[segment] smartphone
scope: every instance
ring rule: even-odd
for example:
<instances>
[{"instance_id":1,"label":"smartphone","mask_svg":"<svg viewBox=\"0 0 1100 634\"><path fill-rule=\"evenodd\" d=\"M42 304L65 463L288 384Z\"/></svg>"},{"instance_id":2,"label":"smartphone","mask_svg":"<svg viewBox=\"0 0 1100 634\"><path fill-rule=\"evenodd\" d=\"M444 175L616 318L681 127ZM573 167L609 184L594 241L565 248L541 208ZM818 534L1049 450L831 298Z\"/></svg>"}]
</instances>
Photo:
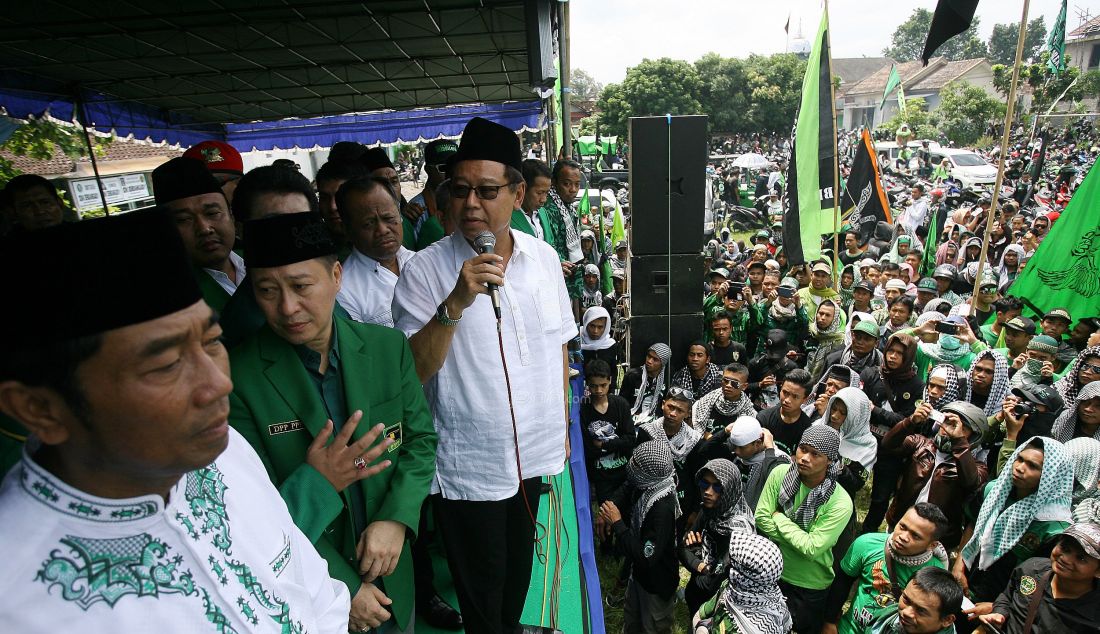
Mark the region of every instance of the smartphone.
<instances>
[{"instance_id":1,"label":"smartphone","mask_svg":"<svg viewBox=\"0 0 1100 634\"><path fill-rule=\"evenodd\" d=\"M958 324L949 323L944 321L937 321L935 324L935 330L940 333L954 335L958 334Z\"/></svg>"},{"instance_id":2,"label":"smartphone","mask_svg":"<svg viewBox=\"0 0 1100 634\"><path fill-rule=\"evenodd\" d=\"M941 412L936 410L931 410L928 417L938 425L943 423L945 419L945 415Z\"/></svg>"},{"instance_id":3,"label":"smartphone","mask_svg":"<svg viewBox=\"0 0 1100 634\"><path fill-rule=\"evenodd\" d=\"M783 286L777 287L777 293L779 297L790 298L795 295L795 290L791 288Z\"/></svg>"},{"instance_id":4,"label":"smartphone","mask_svg":"<svg viewBox=\"0 0 1100 634\"><path fill-rule=\"evenodd\" d=\"M742 299L745 286L745 282L729 282L727 289L727 298L732 299L730 300Z\"/></svg>"}]
</instances>

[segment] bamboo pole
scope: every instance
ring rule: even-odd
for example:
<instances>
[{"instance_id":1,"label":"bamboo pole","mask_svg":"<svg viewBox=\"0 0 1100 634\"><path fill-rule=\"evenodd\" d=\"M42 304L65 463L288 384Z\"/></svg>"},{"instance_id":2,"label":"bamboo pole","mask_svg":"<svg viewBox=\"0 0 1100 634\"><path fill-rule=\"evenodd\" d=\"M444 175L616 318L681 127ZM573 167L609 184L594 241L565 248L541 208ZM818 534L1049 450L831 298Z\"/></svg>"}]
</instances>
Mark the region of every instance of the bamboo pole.
<instances>
[{"instance_id":1,"label":"bamboo pole","mask_svg":"<svg viewBox=\"0 0 1100 634\"><path fill-rule=\"evenodd\" d=\"M1024 0L1015 58L1006 109L1006 113L999 158L997 176L995 182L989 214L987 218L980 257L978 263L970 305L969 315L973 315L976 309L976 303L987 257L992 225L998 211L1000 194L1003 182L1011 127L1014 116L1019 70L1023 55L1024 43L1027 27L1027 19L1030 0Z\"/></svg>"},{"instance_id":2,"label":"bamboo pole","mask_svg":"<svg viewBox=\"0 0 1100 634\"><path fill-rule=\"evenodd\" d=\"M841 193L839 185L839 148L835 91L832 68L831 23L830 18L826 32L826 36L830 41L828 57L825 61L829 69L830 113L832 130L834 183L833 192L833 261L832 265L833 273L834 290L839 291L842 276L839 267L839 238ZM829 1L825 0L824 7L827 19Z\"/></svg>"}]
</instances>

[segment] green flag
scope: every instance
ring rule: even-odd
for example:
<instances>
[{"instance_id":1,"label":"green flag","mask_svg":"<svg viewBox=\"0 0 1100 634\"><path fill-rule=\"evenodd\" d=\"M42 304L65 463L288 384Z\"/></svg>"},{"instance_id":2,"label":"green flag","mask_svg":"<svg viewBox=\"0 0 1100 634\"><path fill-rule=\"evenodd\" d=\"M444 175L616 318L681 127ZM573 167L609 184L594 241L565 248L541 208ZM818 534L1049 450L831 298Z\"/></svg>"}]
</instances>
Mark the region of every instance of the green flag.
<instances>
[{"instance_id":1,"label":"green flag","mask_svg":"<svg viewBox=\"0 0 1100 634\"><path fill-rule=\"evenodd\" d=\"M1040 316L1054 308L1063 308L1076 318L1100 316L1100 218L1095 211L1100 199L1100 170L1090 169L1089 173L1019 276L1009 288L1008 293L1019 297Z\"/></svg>"},{"instance_id":2,"label":"green flag","mask_svg":"<svg viewBox=\"0 0 1100 634\"><path fill-rule=\"evenodd\" d=\"M893 65L883 94L883 96L879 108L880 110L884 105L889 95L894 89L900 85L901 81L900 75L898 73L896 65Z\"/></svg>"},{"instance_id":3,"label":"green flag","mask_svg":"<svg viewBox=\"0 0 1100 634\"><path fill-rule=\"evenodd\" d=\"M1045 47L1049 52L1048 66L1053 74L1058 75L1065 70L1065 33L1067 13L1067 0L1062 0L1062 4L1060 12L1057 19L1052 27Z\"/></svg>"},{"instance_id":4,"label":"green flag","mask_svg":"<svg viewBox=\"0 0 1100 634\"><path fill-rule=\"evenodd\" d=\"M810 54L802 86L801 100L794 130L788 173L788 184L784 191L783 244L791 265L817 260L821 254L822 235L835 232L836 164L836 123L833 112L828 26L828 12L822 14L821 23Z\"/></svg>"}]
</instances>

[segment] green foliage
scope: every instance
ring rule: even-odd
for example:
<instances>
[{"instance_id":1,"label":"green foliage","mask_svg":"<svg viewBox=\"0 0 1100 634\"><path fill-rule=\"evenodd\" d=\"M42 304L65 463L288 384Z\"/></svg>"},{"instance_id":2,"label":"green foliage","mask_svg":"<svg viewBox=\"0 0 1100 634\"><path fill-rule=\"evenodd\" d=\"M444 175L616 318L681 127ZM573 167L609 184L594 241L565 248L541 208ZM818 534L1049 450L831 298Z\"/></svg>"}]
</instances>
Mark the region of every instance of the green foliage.
<instances>
[{"instance_id":1,"label":"green foliage","mask_svg":"<svg viewBox=\"0 0 1100 634\"><path fill-rule=\"evenodd\" d=\"M940 119L940 129L953 143L963 146L973 145L984 133L990 123L1003 120L1006 106L989 95L979 87L959 82L951 82L945 86L941 93L941 102L938 112Z\"/></svg>"},{"instance_id":2,"label":"green foliage","mask_svg":"<svg viewBox=\"0 0 1100 634\"><path fill-rule=\"evenodd\" d=\"M992 63L1009 65L1014 64L1019 30L1018 22L1009 24L995 24L988 43L988 56ZM1023 61L1036 60L1045 41L1047 33L1044 16L1040 16L1029 22L1025 36L1023 56Z\"/></svg>"},{"instance_id":3,"label":"green foliage","mask_svg":"<svg viewBox=\"0 0 1100 634\"><path fill-rule=\"evenodd\" d=\"M571 90L570 95L570 101L584 101L597 99L604 86L599 82L586 71L577 67L576 69L571 69L569 78Z\"/></svg>"},{"instance_id":4,"label":"green foliage","mask_svg":"<svg viewBox=\"0 0 1100 634\"><path fill-rule=\"evenodd\" d=\"M1035 62L1020 66L1017 95L1028 89L1032 95L1030 110L1023 114L1035 115L1043 113L1066 91L1063 101L1068 102L1080 101L1084 96L1100 94L1100 72L1091 79L1087 75L1075 83L1081 72L1076 66L1068 65L1060 75L1054 75L1047 64L1049 53L1045 51L1040 53ZM1007 98L1010 90L1012 67L1001 64L993 65L993 83L996 90Z\"/></svg>"},{"instance_id":5,"label":"green foliage","mask_svg":"<svg viewBox=\"0 0 1100 634\"><path fill-rule=\"evenodd\" d=\"M1079 83L1083 97L1100 97L1100 70L1094 69L1086 72L1081 78Z\"/></svg>"},{"instance_id":6,"label":"green foliage","mask_svg":"<svg viewBox=\"0 0 1100 634\"><path fill-rule=\"evenodd\" d=\"M730 132L743 130L750 125L749 112L749 95L747 89L747 69L744 60L723 57L711 51L693 64L701 80L701 88L698 98L705 112L710 116L709 125L712 132Z\"/></svg>"},{"instance_id":7,"label":"green foliage","mask_svg":"<svg viewBox=\"0 0 1100 634\"><path fill-rule=\"evenodd\" d=\"M897 27L891 38L891 45L884 50L883 54L899 62L916 60L920 58L931 23L933 15L931 11L921 8L914 10L908 19ZM988 51L985 43L978 38L977 33L979 18L975 17L970 28L945 42L935 53L936 56L944 56L951 60L969 59L986 56Z\"/></svg>"},{"instance_id":8,"label":"green foliage","mask_svg":"<svg viewBox=\"0 0 1100 634\"><path fill-rule=\"evenodd\" d=\"M806 68L806 61L793 54L778 54L769 56L752 55L746 61L748 83L750 90L749 128L741 131L759 131L778 132L789 131L797 112L801 97L801 87Z\"/></svg>"},{"instance_id":9,"label":"green foliage","mask_svg":"<svg viewBox=\"0 0 1100 634\"><path fill-rule=\"evenodd\" d=\"M906 98L906 106L904 114L898 113L891 119L883 122L878 129L887 131L892 136L902 123L907 123L917 139L936 139L939 135L939 131L936 125L935 113L929 112L926 101L922 98Z\"/></svg>"},{"instance_id":10,"label":"green foliage","mask_svg":"<svg viewBox=\"0 0 1100 634\"><path fill-rule=\"evenodd\" d=\"M595 114L581 119L578 124L577 133L578 136L584 136L595 135L597 126L598 117Z\"/></svg>"},{"instance_id":11,"label":"green foliage","mask_svg":"<svg viewBox=\"0 0 1100 634\"><path fill-rule=\"evenodd\" d=\"M644 59L640 64L629 69L622 83L610 84L601 92L597 105L601 111L600 118L601 133L626 136L628 128L628 120L631 116L684 115L705 113L696 96L700 92L702 83L694 67L685 61L662 58L657 60Z\"/></svg>"},{"instance_id":12,"label":"green foliage","mask_svg":"<svg viewBox=\"0 0 1100 634\"><path fill-rule=\"evenodd\" d=\"M49 160L60 154L75 158L86 156L87 148L80 129L73 126L59 124L49 120L32 120L16 128L13 133L0 147L18 156L25 156L40 160ZM0 157L0 184L4 183L20 173L11 162ZM93 136L93 148L98 158L105 155L107 147L114 141L113 137L104 138Z\"/></svg>"}]
</instances>

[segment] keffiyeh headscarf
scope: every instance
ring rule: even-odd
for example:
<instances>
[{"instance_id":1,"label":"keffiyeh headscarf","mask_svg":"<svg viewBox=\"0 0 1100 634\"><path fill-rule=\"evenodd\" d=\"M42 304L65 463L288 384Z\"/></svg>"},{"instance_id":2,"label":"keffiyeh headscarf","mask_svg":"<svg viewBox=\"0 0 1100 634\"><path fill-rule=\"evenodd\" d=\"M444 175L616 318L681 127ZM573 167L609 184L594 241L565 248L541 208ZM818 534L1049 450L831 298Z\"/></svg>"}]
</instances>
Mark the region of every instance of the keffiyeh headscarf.
<instances>
[{"instance_id":1,"label":"keffiyeh headscarf","mask_svg":"<svg viewBox=\"0 0 1100 634\"><path fill-rule=\"evenodd\" d=\"M1080 380L1081 365L1087 358L1094 357L1100 358L1100 346L1092 346L1084 349L1073 361L1069 366L1062 378L1055 382L1054 386L1067 404L1075 401L1078 393L1081 389Z\"/></svg>"},{"instance_id":2,"label":"keffiyeh headscarf","mask_svg":"<svg viewBox=\"0 0 1100 634\"><path fill-rule=\"evenodd\" d=\"M999 559L1014 548L1033 521L1059 521L1070 522L1074 473L1064 445L1050 438L1035 437L1016 448L990 489L981 507L972 538L964 547L961 554L969 568L973 569L976 562L978 570L986 570ZM1038 491L1005 507L1013 488L1011 468L1020 452L1029 448L1041 448L1044 454L1043 468Z\"/></svg>"},{"instance_id":3,"label":"keffiyeh headscarf","mask_svg":"<svg viewBox=\"0 0 1100 634\"><path fill-rule=\"evenodd\" d=\"M667 441L674 460L684 460L701 438L701 434L685 421L681 423L681 429L672 437L668 437L664 429L664 417L641 425L641 429L645 430L651 439Z\"/></svg>"},{"instance_id":4,"label":"keffiyeh headscarf","mask_svg":"<svg viewBox=\"0 0 1100 634\"><path fill-rule=\"evenodd\" d=\"M1068 442L1073 438L1077 427L1079 407L1081 403L1094 398L1100 398L1100 381L1094 381L1084 386L1073 401L1066 401L1067 406L1056 419L1052 427L1052 437L1061 442ZM1092 437L1100 441L1100 429Z\"/></svg>"},{"instance_id":5,"label":"keffiyeh headscarf","mask_svg":"<svg viewBox=\"0 0 1100 634\"><path fill-rule=\"evenodd\" d=\"M929 404L933 409L940 410L948 404L959 400L961 370L953 364L945 363L934 366L928 376L929 384L932 378L942 378L946 384L944 395L939 399L933 400L929 394L928 383L924 385L923 401Z\"/></svg>"},{"instance_id":6,"label":"keffiyeh headscarf","mask_svg":"<svg viewBox=\"0 0 1100 634\"><path fill-rule=\"evenodd\" d=\"M551 201L557 209L560 218L555 219L563 225L565 241L565 245L570 255L570 261L576 261L580 259L582 254L581 243L581 239L575 222L573 213L570 205L565 204L554 187L550 187L548 194Z\"/></svg>"},{"instance_id":7,"label":"keffiyeh headscarf","mask_svg":"<svg viewBox=\"0 0 1100 634\"><path fill-rule=\"evenodd\" d=\"M658 405L667 385L667 368L672 356L671 348L662 342L651 345L648 351L652 351L662 362L662 368L652 385L644 364L641 368L641 383L637 391L636 398L631 410L633 415L651 416L656 412Z\"/></svg>"},{"instance_id":8,"label":"keffiyeh headscarf","mask_svg":"<svg viewBox=\"0 0 1100 634\"><path fill-rule=\"evenodd\" d=\"M773 542L759 535L734 533L731 537L729 548L730 569L728 582L720 597L721 606L737 624L737 630L742 632L755 631L761 634L785 634L792 629L792 620L784 598L778 586L784 565L781 551Z\"/></svg>"},{"instance_id":9,"label":"keffiyeh headscarf","mask_svg":"<svg viewBox=\"0 0 1100 634\"><path fill-rule=\"evenodd\" d=\"M581 339L581 350L603 350L611 347L617 342L610 336L611 326L611 321L610 316L607 310L600 306L594 306L587 309L582 318L582 326L580 335ZM594 340L589 337L587 330L588 325L601 318L606 319L606 324L603 332L600 338Z\"/></svg>"},{"instance_id":10,"label":"keffiyeh headscarf","mask_svg":"<svg viewBox=\"0 0 1100 634\"><path fill-rule=\"evenodd\" d=\"M816 376L820 371L828 355L844 345L844 335L847 323L845 312L833 299L827 299L822 301L821 305L830 304L834 309L834 318L831 324L823 330L819 330L816 321L816 315L810 319L808 328L810 336L817 341L817 347L807 355L806 368L812 376Z\"/></svg>"},{"instance_id":11,"label":"keffiyeh headscarf","mask_svg":"<svg viewBox=\"0 0 1100 634\"><path fill-rule=\"evenodd\" d=\"M946 334L941 334L938 340L934 343L930 343L922 341L918 344L922 352L936 361L948 362L952 362L962 358L969 354L971 350L970 346L965 344L954 335Z\"/></svg>"},{"instance_id":12,"label":"keffiyeh headscarf","mask_svg":"<svg viewBox=\"0 0 1100 634\"><path fill-rule=\"evenodd\" d=\"M944 264L955 264L955 258L950 255L951 248L954 248L957 254L958 248L958 244L952 240L948 240L937 248L935 258L935 262L937 266Z\"/></svg>"},{"instance_id":13,"label":"keffiyeh headscarf","mask_svg":"<svg viewBox=\"0 0 1100 634\"><path fill-rule=\"evenodd\" d=\"M995 415L1002 408L1003 402L1010 390L1009 381L1009 372L1007 360L1001 355L990 349L986 349L976 354L967 375L967 392L965 400L972 403L973 389L973 370L983 359L988 358L994 360L994 374L985 406L983 411L987 417Z\"/></svg>"},{"instance_id":14,"label":"keffiyeh headscarf","mask_svg":"<svg viewBox=\"0 0 1100 634\"><path fill-rule=\"evenodd\" d=\"M587 283L582 283L582 299L581 297L582 306L593 307L602 304L603 296L599 286L600 270L595 264L587 264L584 268L583 275L596 275L597 281L593 288L589 288Z\"/></svg>"},{"instance_id":15,"label":"keffiyeh headscarf","mask_svg":"<svg viewBox=\"0 0 1100 634\"><path fill-rule=\"evenodd\" d=\"M626 467L628 479L631 485L639 494L634 504L631 519L631 527L636 536L640 533L646 515L657 501L668 495L673 497L676 519L681 515L676 496L675 472L672 455L667 443L657 440L644 441L636 447Z\"/></svg>"},{"instance_id":16,"label":"keffiyeh headscarf","mask_svg":"<svg viewBox=\"0 0 1100 634\"><path fill-rule=\"evenodd\" d=\"M1022 246L1014 243L1008 245L1002 253L1000 257L999 264L996 270L998 279L1000 280L998 288L1000 292L1004 293L1017 277L1023 268L1025 257L1025 252ZM1015 271L1009 271L1005 265L1004 260L1004 255L1009 252L1015 252L1019 258Z\"/></svg>"},{"instance_id":17,"label":"keffiyeh headscarf","mask_svg":"<svg viewBox=\"0 0 1100 634\"><path fill-rule=\"evenodd\" d=\"M792 464L785 475L777 499L777 505L781 511L804 531L808 531L819 510L831 497L836 487L836 479L840 472L839 450L841 442L840 433L826 425L811 425L802 435L798 445L808 445L832 461L823 481L809 493L798 507L793 506L801 485L797 465Z\"/></svg>"},{"instance_id":18,"label":"keffiyeh headscarf","mask_svg":"<svg viewBox=\"0 0 1100 634\"><path fill-rule=\"evenodd\" d=\"M732 533L755 533L754 515L744 498L740 471L733 463L725 459L714 459L707 462L696 474L697 479L701 479L705 473L710 472L724 488L715 508L709 509L702 507L700 511L704 527L702 557L704 563L714 571L716 563L714 553L718 551L716 545L717 539L727 543Z\"/></svg>"},{"instance_id":19,"label":"keffiyeh headscarf","mask_svg":"<svg viewBox=\"0 0 1100 634\"><path fill-rule=\"evenodd\" d=\"M733 401L726 399L721 388L708 393L696 401L692 408L692 426L700 432L715 431L710 429L714 420L712 413L715 409L723 416L735 418L741 416L755 417L756 411L746 392L742 391L740 399Z\"/></svg>"},{"instance_id":20,"label":"keffiyeh headscarf","mask_svg":"<svg viewBox=\"0 0 1100 634\"><path fill-rule=\"evenodd\" d=\"M839 430L840 437L839 456L853 462L857 462L869 473L877 460L878 444L869 427L872 405L866 394L857 387L845 387L830 397L823 416L813 423L828 425L833 407L836 401L842 401L847 409L847 414Z\"/></svg>"},{"instance_id":21,"label":"keffiyeh headscarf","mask_svg":"<svg viewBox=\"0 0 1100 634\"><path fill-rule=\"evenodd\" d=\"M1100 479L1100 440L1092 438L1078 437L1067 441L1065 445L1074 472L1074 484L1072 492L1072 502L1075 507L1086 499L1100 497L1100 490L1096 487Z\"/></svg>"}]
</instances>

